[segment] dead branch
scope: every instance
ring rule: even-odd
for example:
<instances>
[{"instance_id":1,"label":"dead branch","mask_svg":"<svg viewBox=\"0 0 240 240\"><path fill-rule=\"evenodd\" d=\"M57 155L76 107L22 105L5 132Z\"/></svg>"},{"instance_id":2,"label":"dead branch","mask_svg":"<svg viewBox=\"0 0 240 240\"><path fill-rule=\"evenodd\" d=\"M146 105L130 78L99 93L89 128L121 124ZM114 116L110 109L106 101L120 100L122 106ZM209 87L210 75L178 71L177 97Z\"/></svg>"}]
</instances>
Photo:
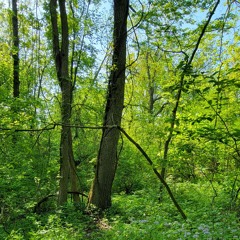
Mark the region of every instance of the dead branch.
<instances>
[{"instance_id":1,"label":"dead branch","mask_svg":"<svg viewBox=\"0 0 240 240\"><path fill-rule=\"evenodd\" d=\"M148 162L152 168L155 174L161 182L165 187L169 195L175 206L183 218L184 220L185 218L186 221L187 217L178 203L173 194L168 184L167 183L158 171L154 165L152 161L145 151L142 148L139 144L128 135L124 129L119 126L117 128L126 136L129 141L135 145L135 146L142 154Z\"/></svg>"}]
</instances>

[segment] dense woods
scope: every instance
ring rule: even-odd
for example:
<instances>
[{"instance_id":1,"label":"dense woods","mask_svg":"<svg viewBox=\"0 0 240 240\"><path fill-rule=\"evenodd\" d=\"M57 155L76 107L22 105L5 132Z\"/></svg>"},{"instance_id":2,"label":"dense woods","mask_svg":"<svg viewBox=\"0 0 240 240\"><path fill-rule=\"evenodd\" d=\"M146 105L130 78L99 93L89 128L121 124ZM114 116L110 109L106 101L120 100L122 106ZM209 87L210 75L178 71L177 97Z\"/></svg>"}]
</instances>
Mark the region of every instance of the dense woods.
<instances>
[{"instance_id":1,"label":"dense woods","mask_svg":"<svg viewBox=\"0 0 240 240\"><path fill-rule=\"evenodd\" d=\"M111 1L59 0L8 1L0 0L0 164L0 239L194 239L240 239L240 232L240 86L239 1L204 0L182 1L115 0Z\"/></svg>"}]
</instances>

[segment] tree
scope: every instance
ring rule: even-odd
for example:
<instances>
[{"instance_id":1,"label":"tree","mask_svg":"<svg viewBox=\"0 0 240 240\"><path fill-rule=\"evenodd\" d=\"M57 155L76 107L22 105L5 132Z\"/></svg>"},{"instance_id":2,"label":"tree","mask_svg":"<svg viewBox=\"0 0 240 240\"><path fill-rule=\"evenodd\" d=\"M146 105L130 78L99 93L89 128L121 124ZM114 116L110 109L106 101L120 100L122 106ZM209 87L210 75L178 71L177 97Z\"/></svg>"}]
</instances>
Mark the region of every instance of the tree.
<instances>
[{"instance_id":1,"label":"tree","mask_svg":"<svg viewBox=\"0 0 240 240\"><path fill-rule=\"evenodd\" d=\"M13 97L19 97L20 90L19 89L20 85L19 74L19 42L18 23L18 13L17 4L17 0L12 0L12 23L13 41L13 51L12 55L13 59Z\"/></svg>"},{"instance_id":2,"label":"tree","mask_svg":"<svg viewBox=\"0 0 240 240\"><path fill-rule=\"evenodd\" d=\"M58 80L61 90L61 117L62 123L60 149L60 180L59 193L58 204L62 205L67 202L68 190L68 185L70 181L73 194L73 198L75 202L79 202L79 197L77 189L77 180L76 169L74 161L72 145L72 136L70 124L71 122L72 92L73 90L72 81L69 76L69 48L69 43L68 22L65 3L65 0L59 0L58 2L60 11L61 31L61 35L59 32L59 27L57 11L57 0L50 0L50 9L52 29L53 51Z\"/></svg>"},{"instance_id":3,"label":"tree","mask_svg":"<svg viewBox=\"0 0 240 240\"><path fill-rule=\"evenodd\" d=\"M214 13L215 13L216 9L219 4L219 0L214 4L213 9L210 13L205 24L204 25L202 30L190 57L190 58L187 57L185 61L186 61L182 66L182 72L180 76L179 87L176 97L175 105L172 111L172 114L170 124L170 130L166 142L165 140L164 149L164 157L163 155L164 164L162 168L161 175L164 179L165 177L166 170L166 166L168 159L168 153L170 145L170 143L173 137L174 129L176 124L177 118L177 114L180 102L183 89L185 82L185 77L191 74L192 62L198 49L200 43L205 33ZM161 188L160 186L160 190L161 192Z\"/></svg>"},{"instance_id":4,"label":"tree","mask_svg":"<svg viewBox=\"0 0 240 240\"><path fill-rule=\"evenodd\" d=\"M113 44L113 48L112 65L108 85L107 101L105 111L102 134L98 155L97 160L95 176L89 197L89 202L97 206L98 208L105 209L111 206L111 193L112 185L117 167L118 159L117 147L119 136L119 129L110 126L120 126L121 124L122 115L124 100L125 73L126 65L126 50L127 28L127 21L129 4L129 0L114 0L114 21Z\"/></svg>"}]
</instances>

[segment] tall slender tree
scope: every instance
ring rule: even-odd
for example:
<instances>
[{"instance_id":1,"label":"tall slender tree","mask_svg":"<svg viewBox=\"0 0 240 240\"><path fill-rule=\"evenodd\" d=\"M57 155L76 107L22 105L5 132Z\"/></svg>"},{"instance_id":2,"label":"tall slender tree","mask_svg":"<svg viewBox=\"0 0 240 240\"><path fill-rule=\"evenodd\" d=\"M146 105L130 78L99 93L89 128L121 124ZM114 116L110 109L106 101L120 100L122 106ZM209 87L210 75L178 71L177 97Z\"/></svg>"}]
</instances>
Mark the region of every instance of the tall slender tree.
<instances>
[{"instance_id":1,"label":"tall slender tree","mask_svg":"<svg viewBox=\"0 0 240 240\"><path fill-rule=\"evenodd\" d=\"M18 22L18 15L17 0L12 0L12 25L13 43L13 51L12 55L13 59L13 97L17 98L17 96L18 98L20 93L19 86L20 88L19 71L19 41Z\"/></svg>"},{"instance_id":2,"label":"tall slender tree","mask_svg":"<svg viewBox=\"0 0 240 240\"><path fill-rule=\"evenodd\" d=\"M95 177L93 183L90 193L89 202L97 206L98 208L105 209L111 206L111 194L112 184L114 179L118 161L117 147L119 136L119 129L110 126L120 126L121 124L122 115L124 100L125 73L126 65L126 51L127 29L127 20L129 8L129 0L114 0L114 20L113 43L113 48L112 65L108 85L107 102L106 104L102 135L97 161Z\"/></svg>"},{"instance_id":3,"label":"tall slender tree","mask_svg":"<svg viewBox=\"0 0 240 240\"><path fill-rule=\"evenodd\" d=\"M60 12L61 33L59 33L59 26L57 10L57 0L50 0L50 9L52 29L53 51L58 80L61 90L62 95L61 104L61 109L62 127L61 131L60 154L60 180L59 195L58 204L62 205L67 202L69 180L71 185L71 191L73 194L73 198L75 202L79 202L79 196L77 193L77 180L76 169L74 161L72 145L72 136L70 124L71 122L71 111L73 86L72 81L69 76L69 41L68 22L65 3L65 0L60 0L58 1Z\"/></svg>"},{"instance_id":4,"label":"tall slender tree","mask_svg":"<svg viewBox=\"0 0 240 240\"><path fill-rule=\"evenodd\" d=\"M166 171L166 167L168 160L168 154L170 146L171 141L173 137L174 129L176 124L178 108L180 103L184 85L185 83L185 78L188 74L190 69L191 69L192 63L194 59L196 53L198 49L202 39L205 34L207 29L214 14L220 2L221 1L217 0L213 6L213 8L210 12L208 17L205 23L194 48L189 58L186 58L186 62L183 67L182 72L180 76L179 88L176 97L175 105L172 111L172 115L170 125L170 130L168 134L167 140L165 141L164 148L164 154L163 158L164 162L161 172L161 176L165 179ZM161 184L160 189L160 196L162 193L162 188L163 186Z\"/></svg>"}]
</instances>

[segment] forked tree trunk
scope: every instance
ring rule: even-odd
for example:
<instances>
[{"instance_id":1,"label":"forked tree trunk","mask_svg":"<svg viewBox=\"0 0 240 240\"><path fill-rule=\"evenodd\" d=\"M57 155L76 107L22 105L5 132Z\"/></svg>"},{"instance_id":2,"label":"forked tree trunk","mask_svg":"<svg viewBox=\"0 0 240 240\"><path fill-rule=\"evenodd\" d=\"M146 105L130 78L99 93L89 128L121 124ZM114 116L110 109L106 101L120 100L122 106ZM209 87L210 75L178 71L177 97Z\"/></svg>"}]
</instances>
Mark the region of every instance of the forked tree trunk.
<instances>
[{"instance_id":1,"label":"forked tree trunk","mask_svg":"<svg viewBox=\"0 0 240 240\"><path fill-rule=\"evenodd\" d=\"M60 178L59 195L58 204L62 205L67 202L69 182L70 181L71 188L71 192L78 192L77 185L77 180L76 169L74 161L72 146L72 137L70 123L71 123L72 91L73 91L72 82L69 76L68 66L69 62L69 44L68 25L66 9L65 4L65 0L59 0L60 17L61 23L61 38L58 31L57 4L57 0L50 0L50 9L52 29L53 47L53 51L54 55L57 74L58 79L62 94L61 110L62 126L61 134L60 151ZM80 200L78 193L73 195L74 202L79 202Z\"/></svg>"},{"instance_id":2,"label":"forked tree trunk","mask_svg":"<svg viewBox=\"0 0 240 240\"><path fill-rule=\"evenodd\" d=\"M108 128L107 126L117 125L120 126L121 122L124 100L125 73L126 63L126 50L127 28L127 20L129 4L129 0L114 0L114 18L113 47L113 51L111 72L109 78L107 100L104 119L102 136L99 149L97 161L95 177L92 186L89 196L89 203L94 204L97 208L105 209L111 206L111 194L112 184L114 179L118 161L117 150L118 141L120 132L118 128Z\"/></svg>"}]
</instances>

